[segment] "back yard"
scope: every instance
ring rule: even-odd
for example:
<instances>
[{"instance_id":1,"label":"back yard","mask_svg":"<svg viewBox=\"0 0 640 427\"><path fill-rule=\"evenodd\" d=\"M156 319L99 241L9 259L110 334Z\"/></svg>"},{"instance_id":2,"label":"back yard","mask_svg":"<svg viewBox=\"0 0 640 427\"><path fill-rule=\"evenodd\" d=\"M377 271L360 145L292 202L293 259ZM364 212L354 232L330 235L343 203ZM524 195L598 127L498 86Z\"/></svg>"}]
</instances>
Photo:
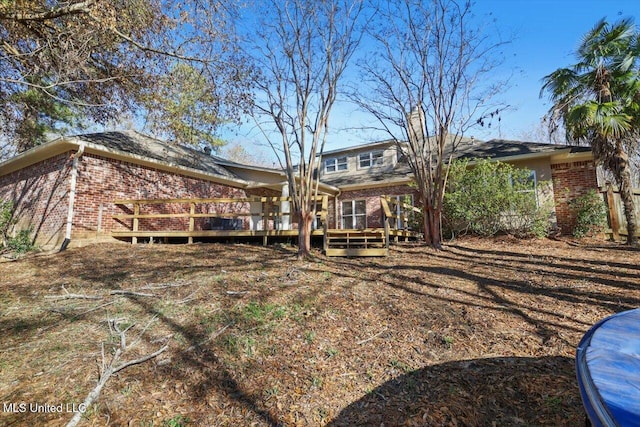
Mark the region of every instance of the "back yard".
<instances>
[{"instance_id":1,"label":"back yard","mask_svg":"<svg viewBox=\"0 0 640 427\"><path fill-rule=\"evenodd\" d=\"M2 425L62 425L72 418L72 411L97 384L103 343L106 362L121 342L110 327L133 327L126 332L127 344L134 344L120 359L125 363L169 346L155 358L123 369L109 380L95 403L88 408L80 425L176 426L181 425L249 426L456 425L461 426L582 425L584 418L574 373L573 356L578 340L593 323L609 314L640 306L640 252L610 243L545 240L521 241L506 238L490 240L466 239L450 242L440 253L417 245L395 246L388 258L348 259L318 257L317 262L296 262L293 247L208 244L182 245L101 245L0 263L0 393ZM30 410L30 404L62 405L63 413Z\"/></svg>"}]
</instances>

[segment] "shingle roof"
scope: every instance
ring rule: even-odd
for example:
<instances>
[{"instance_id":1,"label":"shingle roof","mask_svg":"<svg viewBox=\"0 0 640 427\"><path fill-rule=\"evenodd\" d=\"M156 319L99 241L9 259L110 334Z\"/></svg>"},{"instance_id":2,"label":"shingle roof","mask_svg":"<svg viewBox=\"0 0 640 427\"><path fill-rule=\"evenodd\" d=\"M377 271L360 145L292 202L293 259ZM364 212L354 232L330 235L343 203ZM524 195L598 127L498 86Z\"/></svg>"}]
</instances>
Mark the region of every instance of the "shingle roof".
<instances>
[{"instance_id":1,"label":"shingle roof","mask_svg":"<svg viewBox=\"0 0 640 427\"><path fill-rule=\"evenodd\" d=\"M322 182L339 188L346 185L351 185L368 183L372 184L402 180L412 176L412 171L407 163L399 163L394 167L386 167L372 168L366 173L335 176L331 175L326 175L322 177Z\"/></svg>"},{"instance_id":2,"label":"shingle roof","mask_svg":"<svg viewBox=\"0 0 640 427\"><path fill-rule=\"evenodd\" d=\"M455 158L466 158L470 159L477 158L485 158L500 159L517 156L537 154L547 154L551 155L559 151L566 150L570 148L572 152L581 152L590 151L590 147L571 147L564 145L547 144L541 143L496 139L485 142L477 142L473 144L461 144L458 148Z\"/></svg>"},{"instance_id":3,"label":"shingle roof","mask_svg":"<svg viewBox=\"0 0 640 427\"><path fill-rule=\"evenodd\" d=\"M475 159L488 158L508 161L510 157L515 157L531 155L550 156L558 152L568 150L572 153L591 151L589 147L580 147L539 143L493 139L485 142L466 140L458 146L454 159ZM323 176L322 181L328 184L338 187L361 184L373 184L397 181L411 177L412 173L408 164L404 162L399 162L394 167L373 168L366 174L340 175L336 176L330 175ZM358 149L366 148L366 145L359 145ZM334 155L340 151L333 151ZM351 151L349 148L343 151Z\"/></svg>"},{"instance_id":4,"label":"shingle roof","mask_svg":"<svg viewBox=\"0 0 640 427\"><path fill-rule=\"evenodd\" d=\"M133 131L113 131L79 135L72 138L73 139L87 142L104 147L108 151L116 151L166 163L176 166L180 166L198 170L210 174L232 179L240 179L237 175L216 162L216 158L196 149L175 144L171 144Z\"/></svg>"}]
</instances>

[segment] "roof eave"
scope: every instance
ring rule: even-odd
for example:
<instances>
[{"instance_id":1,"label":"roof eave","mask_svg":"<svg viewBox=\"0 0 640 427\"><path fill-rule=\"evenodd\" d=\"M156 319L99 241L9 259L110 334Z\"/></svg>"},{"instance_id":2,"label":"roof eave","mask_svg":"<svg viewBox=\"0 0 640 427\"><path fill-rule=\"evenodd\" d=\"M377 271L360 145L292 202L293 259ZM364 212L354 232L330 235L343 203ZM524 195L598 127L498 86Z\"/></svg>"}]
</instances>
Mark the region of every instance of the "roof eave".
<instances>
[{"instance_id":1,"label":"roof eave","mask_svg":"<svg viewBox=\"0 0 640 427\"><path fill-rule=\"evenodd\" d=\"M341 185L337 186L341 192L348 191L353 191L365 189L380 188L401 185L408 185L415 181L412 176L408 176L399 179L371 182L373 181L358 183Z\"/></svg>"},{"instance_id":2,"label":"roof eave","mask_svg":"<svg viewBox=\"0 0 640 427\"><path fill-rule=\"evenodd\" d=\"M116 160L126 161L140 165L154 168L195 178L202 179L229 186L240 188L244 188L248 186L249 182L236 178L232 178L210 173L204 171L154 159L150 159L146 157L131 153L127 153L119 150L115 150L96 144L75 138L71 138L76 145L84 144L86 153L101 155Z\"/></svg>"},{"instance_id":3,"label":"roof eave","mask_svg":"<svg viewBox=\"0 0 640 427\"><path fill-rule=\"evenodd\" d=\"M0 164L0 176L6 175L45 160L54 156L73 150L77 150L78 145L63 138L58 138L56 139L23 152L1 163Z\"/></svg>"},{"instance_id":4,"label":"roof eave","mask_svg":"<svg viewBox=\"0 0 640 427\"><path fill-rule=\"evenodd\" d=\"M244 188L250 185L247 181L235 178L231 178L206 172L196 169L148 158L138 155L110 149L100 145L92 143L76 137L61 137L22 153L0 164L0 176L11 173L68 151L76 151L82 144L85 148L84 153L99 155L116 160L125 161L152 168L213 182L238 188Z\"/></svg>"},{"instance_id":5,"label":"roof eave","mask_svg":"<svg viewBox=\"0 0 640 427\"><path fill-rule=\"evenodd\" d=\"M530 153L510 156L492 157L489 159L493 161L511 162L538 159L545 158L549 158L553 162L561 161L569 159L589 159L593 157L590 151L588 152L582 152L572 153L572 147L566 147L568 148L552 151L554 152L544 152ZM468 163L472 165L477 163L478 158L474 158ZM487 158L479 158L481 160Z\"/></svg>"}]
</instances>

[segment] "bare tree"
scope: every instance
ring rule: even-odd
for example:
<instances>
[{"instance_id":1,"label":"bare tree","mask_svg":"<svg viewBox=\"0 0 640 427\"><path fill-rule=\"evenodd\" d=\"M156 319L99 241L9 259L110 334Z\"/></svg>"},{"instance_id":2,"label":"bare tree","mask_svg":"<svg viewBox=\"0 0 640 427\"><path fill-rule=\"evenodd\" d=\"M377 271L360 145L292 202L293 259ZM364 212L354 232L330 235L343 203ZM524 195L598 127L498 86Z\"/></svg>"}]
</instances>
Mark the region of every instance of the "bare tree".
<instances>
[{"instance_id":1,"label":"bare tree","mask_svg":"<svg viewBox=\"0 0 640 427\"><path fill-rule=\"evenodd\" d=\"M316 1L294 0L272 0L268 6L260 2L260 13L264 17L259 33L254 36L257 45L254 49L254 57L262 74L256 84L259 92L255 107L255 117L287 174L294 213L298 219L299 237L299 257L309 256L312 224L316 214L316 200L319 182L317 168L321 160L329 125L330 114L339 90L338 86L346 67L360 42L364 8L361 0L322 0ZM277 129L275 138L269 130L273 125Z\"/></svg>"},{"instance_id":2,"label":"bare tree","mask_svg":"<svg viewBox=\"0 0 640 427\"><path fill-rule=\"evenodd\" d=\"M360 64L364 75L363 82L368 91L359 86L356 101L366 110L373 114L386 132L398 142L398 147L405 155L413 172L424 214L424 236L427 243L437 249L441 244L441 212L450 159L470 127L489 125L492 118L498 118L502 108L489 101L500 91L501 84L489 84L491 74L499 64L499 49L505 42L495 41L472 25L471 2L452 0L391 0L380 3L375 25L370 26L376 49Z\"/></svg>"}]
</instances>

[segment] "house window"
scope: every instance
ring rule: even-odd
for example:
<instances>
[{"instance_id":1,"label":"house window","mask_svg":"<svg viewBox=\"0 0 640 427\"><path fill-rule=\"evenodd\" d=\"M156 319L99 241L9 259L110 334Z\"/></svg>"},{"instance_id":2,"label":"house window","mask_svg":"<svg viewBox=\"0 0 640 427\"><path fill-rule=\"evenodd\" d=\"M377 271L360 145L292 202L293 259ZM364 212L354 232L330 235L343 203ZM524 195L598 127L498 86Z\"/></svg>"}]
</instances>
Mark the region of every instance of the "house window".
<instances>
[{"instance_id":1,"label":"house window","mask_svg":"<svg viewBox=\"0 0 640 427\"><path fill-rule=\"evenodd\" d=\"M329 173L339 171L345 171L348 169L347 164L347 157L346 156L342 157L325 159L325 172Z\"/></svg>"},{"instance_id":2,"label":"house window","mask_svg":"<svg viewBox=\"0 0 640 427\"><path fill-rule=\"evenodd\" d=\"M342 229L362 229L366 228L366 200L353 200L351 201L342 201Z\"/></svg>"},{"instance_id":3,"label":"house window","mask_svg":"<svg viewBox=\"0 0 640 427\"><path fill-rule=\"evenodd\" d=\"M531 170L529 175L524 179L520 186L518 192L530 194L535 203L536 206L539 206L539 203L537 195L537 178L535 170ZM511 181L512 185L514 185L513 178Z\"/></svg>"},{"instance_id":4,"label":"house window","mask_svg":"<svg viewBox=\"0 0 640 427\"><path fill-rule=\"evenodd\" d=\"M375 166L379 166L384 164L383 151L373 151L375 152L360 153L358 157L359 161L359 168L367 168Z\"/></svg>"}]
</instances>

